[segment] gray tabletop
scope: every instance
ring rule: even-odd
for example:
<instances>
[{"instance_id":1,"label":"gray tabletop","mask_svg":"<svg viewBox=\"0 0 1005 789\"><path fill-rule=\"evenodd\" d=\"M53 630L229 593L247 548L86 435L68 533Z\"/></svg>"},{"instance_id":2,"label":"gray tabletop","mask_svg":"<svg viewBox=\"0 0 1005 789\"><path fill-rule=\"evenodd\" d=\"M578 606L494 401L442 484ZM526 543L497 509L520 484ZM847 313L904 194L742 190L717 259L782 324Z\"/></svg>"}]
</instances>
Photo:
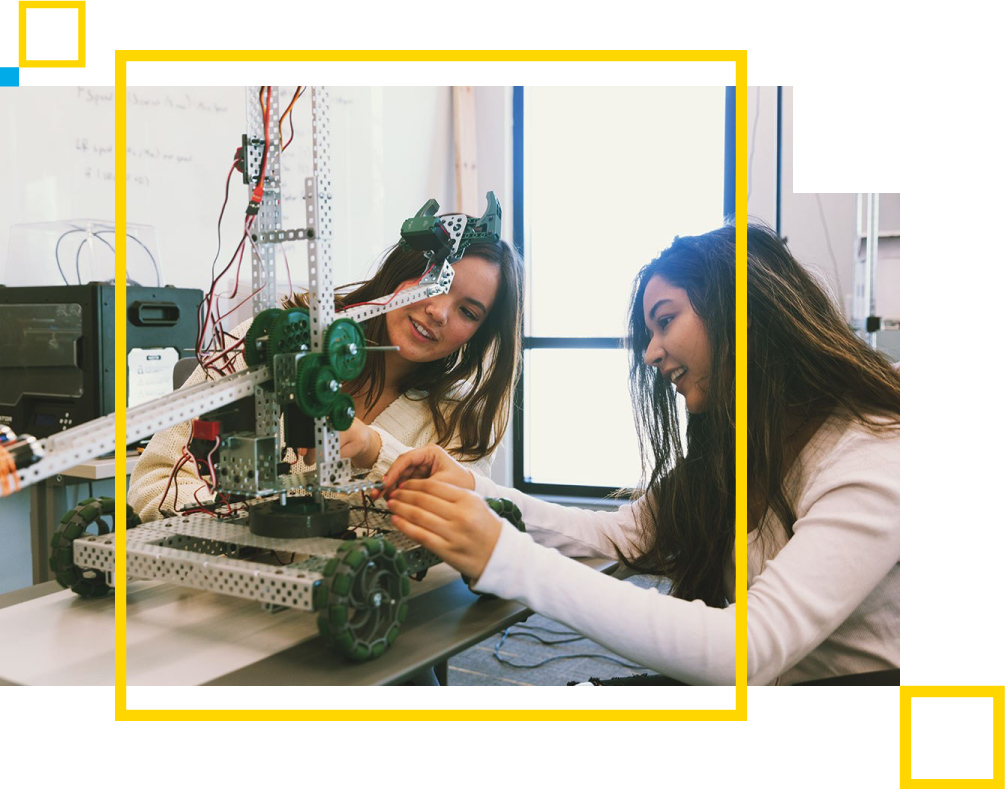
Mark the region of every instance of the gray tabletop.
<instances>
[{"instance_id":1,"label":"gray tabletop","mask_svg":"<svg viewBox=\"0 0 1005 789\"><path fill-rule=\"evenodd\" d=\"M394 646L377 660L355 664L331 653L317 634L314 615L294 610L269 615L253 602L157 582L130 583L128 628L130 685L385 685L403 682L533 613L520 603L472 594L454 571L442 565L430 571L431 580L414 584L407 619ZM0 684L111 685L114 658L113 599L83 600L50 582L0 596L0 629L10 636L0 642ZM581 560L598 571L613 572L617 562L605 559Z\"/></svg>"}]
</instances>

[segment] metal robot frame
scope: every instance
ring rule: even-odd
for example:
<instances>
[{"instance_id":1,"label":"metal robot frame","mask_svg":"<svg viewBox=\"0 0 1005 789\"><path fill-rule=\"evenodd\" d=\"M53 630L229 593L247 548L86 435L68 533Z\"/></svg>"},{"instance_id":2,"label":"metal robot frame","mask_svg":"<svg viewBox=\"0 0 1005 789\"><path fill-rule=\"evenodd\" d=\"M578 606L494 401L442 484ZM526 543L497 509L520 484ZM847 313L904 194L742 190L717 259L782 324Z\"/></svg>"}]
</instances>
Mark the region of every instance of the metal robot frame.
<instances>
[{"instance_id":1,"label":"metal robot frame","mask_svg":"<svg viewBox=\"0 0 1005 789\"><path fill-rule=\"evenodd\" d=\"M127 444L247 397L255 397L255 433L220 436L220 491L254 497L285 496L288 490L305 489L320 502L322 491L346 494L374 487L372 482L352 480L351 461L341 458L338 433L327 414L313 415L317 462L314 472L281 475L280 412L292 402L301 405L308 392L337 392L342 382L336 375L305 377L308 357L337 369L360 368L367 349L361 334L353 334L351 326L413 302L448 292L453 278L452 264L472 241L498 240L501 212L491 191L485 216L473 222L463 213L436 218L437 203L431 199L402 228L402 243L423 251L430 265L418 283L386 297L386 303L362 305L335 312L332 252L333 226L326 88L311 88L313 176L306 179L306 227L284 231L281 218L278 90L270 91L269 129L264 128L259 88L248 88L245 174L251 199L269 139L252 238L259 249L253 257L254 322L244 343L248 369L175 392L126 411ZM287 538L252 534L245 518L191 513L143 524L128 510L126 571L130 579L158 579L262 602L267 608L285 607L318 612L319 631L332 648L357 661L377 657L393 643L407 612L409 577L440 561L437 557L393 529L355 541L327 537ZM114 536L101 518L112 515L112 499L88 499L65 515L52 541L50 563L60 583L87 597L106 593L114 579ZM35 442L7 443L32 457L16 473L19 485L28 485L114 449L114 414ZM310 309L306 318L276 310L276 243L305 240L308 246ZM284 566L272 566L246 557L264 551L286 551L308 557ZM508 501L489 500L495 510L519 525L519 512ZM285 345L259 336L263 326L286 339ZM330 330L337 322L346 330L333 337ZM309 346L303 341L305 324L309 331ZM96 522L99 534L86 533ZM265 364L249 363L264 356Z\"/></svg>"}]
</instances>

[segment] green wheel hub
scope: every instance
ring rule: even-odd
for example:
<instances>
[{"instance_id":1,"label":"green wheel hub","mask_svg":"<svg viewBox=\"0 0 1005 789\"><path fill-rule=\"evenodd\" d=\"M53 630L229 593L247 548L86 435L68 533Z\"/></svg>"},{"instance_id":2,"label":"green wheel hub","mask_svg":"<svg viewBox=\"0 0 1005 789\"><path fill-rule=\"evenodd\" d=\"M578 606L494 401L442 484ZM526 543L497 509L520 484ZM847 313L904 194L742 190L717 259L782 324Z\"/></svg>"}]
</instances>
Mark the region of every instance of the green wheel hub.
<instances>
[{"instance_id":1,"label":"green wheel hub","mask_svg":"<svg viewBox=\"0 0 1005 789\"><path fill-rule=\"evenodd\" d=\"M60 585L83 597L98 597L107 593L109 589L101 571L75 566L73 559L73 541L84 536L89 526L95 525L100 536L111 532L102 516L114 516L114 499L107 497L86 499L65 514L57 527L50 545L50 556L49 565ZM126 504L126 529L130 529L139 524L140 520L130 506Z\"/></svg>"},{"instance_id":2,"label":"green wheel hub","mask_svg":"<svg viewBox=\"0 0 1005 789\"><path fill-rule=\"evenodd\" d=\"M319 631L329 647L351 660L360 661L377 658L393 645L407 614L406 598L411 590L405 560L392 544L377 537L345 542L338 550L337 555L327 563L315 594Z\"/></svg>"},{"instance_id":3,"label":"green wheel hub","mask_svg":"<svg viewBox=\"0 0 1005 789\"><path fill-rule=\"evenodd\" d=\"M362 330L356 322L347 318L334 321L326 332L323 347L339 381L347 381L355 379L362 372L366 359L366 341Z\"/></svg>"}]
</instances>

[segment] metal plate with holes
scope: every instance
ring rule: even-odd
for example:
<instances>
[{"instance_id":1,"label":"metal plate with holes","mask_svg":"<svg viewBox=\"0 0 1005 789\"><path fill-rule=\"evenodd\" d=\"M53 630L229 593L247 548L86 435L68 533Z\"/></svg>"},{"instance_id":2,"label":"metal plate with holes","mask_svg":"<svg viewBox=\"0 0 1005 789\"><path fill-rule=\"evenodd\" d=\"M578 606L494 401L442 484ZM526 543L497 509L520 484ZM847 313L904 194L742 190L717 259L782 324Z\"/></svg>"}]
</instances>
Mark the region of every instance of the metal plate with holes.
<instances>
[{"instance_id":1,"label":"metal plate with holes","mask_svg":"<svg viewBox=\"0 0 1005 789\"><path fill-rule=\"evenodd\" d=\"M335 556L342 540L323 538L286 539L262 537L251 533L244 517L225 520L202 514L191 514L140 525L126 533L126 572L131 580L164 580L184 586L309 611L314 610L313 585L322 578L324 564ZM114 534L98 536L87 535L74 541L74 563L82 569L105 573L111 584L114 567ZM439 563L436 557L400 532L381 530L377 535L394 545L405 557L410 574ZM249 551L258 553L283 552L307 557L282 567L238 557Z\"/></svg>"},{"instance_id":2,"label":"metal plate with holes","mask_svg":"<svg viewBox=\"0 0 1005 789\"><path fill-rule=\"evenodd\" d=\"M385 313L402 306L446 292L446 289L439 285L434 284L408 288L402 291L385 305L369 305L350 308L337 313L339 318L351 318L357 322L361 322ZM450 277L453 273L451 268Z\"/></svg>"},{"instance_id":3,"label":"metal plate with holes","mask_svg":"<svg viewBox=\"0 0 1005 789\"><path fill-rule=\"evenodd\" d=\"M126 442L130 443L224 405L234 402L250 395L260 384L269 380L271 373L262 366L248 370L243 370L222 380L207 381L172 393L129 409L126 425ZM17 473L23 487L113 450L115 445L114 427L115 415L111 414L55 434L41 441L40 446L46 455L37 463Z\"/></svg>"},{"instance_id":4,"label":"metal plate with holes","mask_svg":"<svg viewBox=\"0 0 1005 789\"><path fill-rule=\"evenodd\" d=\"M252 239L255 243L260 244L280 243L286 241L305 240L313 236L313 230L305 228L297 229L269 231L265 231L259 234L253 234Z\"/></svg>"},{"instance_id":5,"label":"metal plate with holes","mask_svg":"<svg viewBox=\"0 0 1005 789\"><path fill-rule=\"evenodd\" d=\"M226 436L219 450L219 468L218 485L221 492L252 495L279 491L279 480L277 474L277 459L276 437L272 435L255 435L238 434Z\"/></svg>"}]
</instances>

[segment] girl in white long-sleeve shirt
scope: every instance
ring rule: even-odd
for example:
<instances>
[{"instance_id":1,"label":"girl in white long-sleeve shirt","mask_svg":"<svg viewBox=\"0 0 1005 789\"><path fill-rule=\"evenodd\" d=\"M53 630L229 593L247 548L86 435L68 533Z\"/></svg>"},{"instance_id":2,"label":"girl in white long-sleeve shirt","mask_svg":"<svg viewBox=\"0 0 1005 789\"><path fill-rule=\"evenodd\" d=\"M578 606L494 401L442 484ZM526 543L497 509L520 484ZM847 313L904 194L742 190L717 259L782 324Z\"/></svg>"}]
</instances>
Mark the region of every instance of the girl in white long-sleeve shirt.
<instances>
[{"instance_id":1,"label":"girl in white long-sleeve shirt","mask_svg":"<svg viewBox=\"0 0 1005 789\"><path fill-rule=\"evenodd\" d=\"M614 513L579 510L545 503L460 469L442 453L426 448L401 456L385 477L396 526L475 579L475 589L522 601L540 613L559 620L634 661L682 682L731 684L735 677L735 334L735 228L726 227L701 236L679 239L638 275L628 327L636 423L654 461L642 497ZM748 533L747 658L750 684L789 683L899 668L899 375L883 358L853 334L822 291L771 231L754 224L748 228ZM669 576L674 596L665 596L592 572L566 556L616 556L632 567ZM527 535L496 518L480 496L509 497L521 508ZM685 434L676 417L675 396L684 396L688 414Z\"/></svg>"}]
</instances>

